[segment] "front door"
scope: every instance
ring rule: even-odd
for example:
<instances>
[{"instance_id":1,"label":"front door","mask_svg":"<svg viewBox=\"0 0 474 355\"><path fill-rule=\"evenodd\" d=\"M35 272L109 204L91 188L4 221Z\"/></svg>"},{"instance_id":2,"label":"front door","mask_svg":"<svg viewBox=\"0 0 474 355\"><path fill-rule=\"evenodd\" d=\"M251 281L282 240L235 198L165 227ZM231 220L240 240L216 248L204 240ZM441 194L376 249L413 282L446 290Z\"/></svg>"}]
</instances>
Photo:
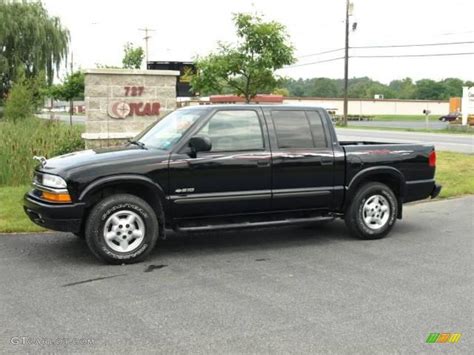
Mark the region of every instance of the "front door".
<instances>
[{"instance_id":1,"label":"front door","mask_svg":"<svg viewBox=\"0 0 474 355\"><path fill-rule=\"evenodd\" d=\"M271 155L266 127L260 109L250 108L246 110L226 109L216 109L205 122L195 129L192 135L207 136L211 139L212 149L208 152L199 152L196 157L190 157L184 150L171 154L169 165L170 199L174 218L194 218L223 215L252 213L270 210L271 198Z\"/></svg>"}]
</instances>

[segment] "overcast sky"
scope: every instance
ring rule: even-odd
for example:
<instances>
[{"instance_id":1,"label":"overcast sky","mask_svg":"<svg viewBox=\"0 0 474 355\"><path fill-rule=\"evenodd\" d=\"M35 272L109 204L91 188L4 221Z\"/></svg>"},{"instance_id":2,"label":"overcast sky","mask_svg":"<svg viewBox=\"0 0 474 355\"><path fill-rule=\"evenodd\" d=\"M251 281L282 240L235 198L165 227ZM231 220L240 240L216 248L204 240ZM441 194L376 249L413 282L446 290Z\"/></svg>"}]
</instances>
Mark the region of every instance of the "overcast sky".
<instances>
[{"instance_id":1,"label":"overcast sky","mask_svg":"<svg viewBox=\"0 0 474 355\"><path fill-rule=\"evenodd\" d=\"M44 0L45 5L51 15L59 16L71 33L75 67L92 68L98 64L121 65L124 43L128 41L144 46L143 33L138 29L148 27L154 29L149 44L149 60L191 60L196 55L204 55L215 48L217 41L232 41L235 37L232 14L238 12L258 12L265 15L266 19L279 21L286 26L298 57L313 53L341 48L344 44L344 30L345 0L296 0L286 1L264 0L190 0L168 1L144 0L121 1L105 0ZM350 21L358 23L357 31L351 33L351 46L382 45L474 41L474 0L354 0L354 11ZM410 58L352 58L350 62L350 77L367 76L386 83L392 80L409 76L415 79L428 78L438 80L449 77L458 77L464 80L474 80L474 55L461 56ZM351 55L376 55L474 52L474 44L408 48L351 50ZM296 78L324 77L343 78L343 60L337 61L297 67L281 70L280 74ZM323 55L301 58L297 64L319 61L343 56L341 51Z\"/></svg>"}]
</instances>

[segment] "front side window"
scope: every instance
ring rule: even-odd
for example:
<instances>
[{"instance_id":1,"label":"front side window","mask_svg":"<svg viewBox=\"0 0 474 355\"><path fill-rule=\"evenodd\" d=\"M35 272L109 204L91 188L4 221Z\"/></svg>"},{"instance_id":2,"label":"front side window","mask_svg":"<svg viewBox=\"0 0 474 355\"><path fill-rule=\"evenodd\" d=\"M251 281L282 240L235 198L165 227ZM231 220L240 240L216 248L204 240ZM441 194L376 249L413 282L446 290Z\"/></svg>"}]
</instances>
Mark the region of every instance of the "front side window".
<instances>
[{"instance_id":1,"label":"front side window","mask_svg":"<svg viewBox=\"0 0 474 355\"><path fill-rule=\"evenodd\" d=\"M264 145L261 126L257 113L254 110L238 111L218 111L206 124L197 135L203 135L207 136L211 139L212 145L211 152L234 151L257 150L263 149Z\"/></svg>"},{"instance_id":2,"label":"front side window","mask_svg":"<svg viewBox=\"0 0 474 355\"><path fill-rule=\"evenodd\" d=\"M150 129L143 133L137 140L143 143L148 147L164 150L170 150L179 140L196 120L205 114L206 110L202 109L181 109L173 112L163 118Z\"/></svg>"}]
</instances>

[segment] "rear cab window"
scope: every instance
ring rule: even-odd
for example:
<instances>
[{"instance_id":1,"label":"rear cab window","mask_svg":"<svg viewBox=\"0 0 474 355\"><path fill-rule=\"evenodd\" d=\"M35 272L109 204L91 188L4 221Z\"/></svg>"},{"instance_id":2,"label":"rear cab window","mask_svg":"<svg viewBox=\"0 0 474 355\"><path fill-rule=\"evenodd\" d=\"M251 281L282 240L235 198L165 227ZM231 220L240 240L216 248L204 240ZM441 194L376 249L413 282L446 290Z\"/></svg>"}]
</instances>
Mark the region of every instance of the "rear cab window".
<instances>
[{"instance_id":1,"label":"rear cab window","mask_svg":"<svg viewBox=\"0 0 474 355\"><path fill-rule=\"evenodd\" d=\"M327 148L328 144L321 115L316 110L271 110L271 117L275 130L277 142L278 149L323 149Z\"/></svg>"}]
</instances>

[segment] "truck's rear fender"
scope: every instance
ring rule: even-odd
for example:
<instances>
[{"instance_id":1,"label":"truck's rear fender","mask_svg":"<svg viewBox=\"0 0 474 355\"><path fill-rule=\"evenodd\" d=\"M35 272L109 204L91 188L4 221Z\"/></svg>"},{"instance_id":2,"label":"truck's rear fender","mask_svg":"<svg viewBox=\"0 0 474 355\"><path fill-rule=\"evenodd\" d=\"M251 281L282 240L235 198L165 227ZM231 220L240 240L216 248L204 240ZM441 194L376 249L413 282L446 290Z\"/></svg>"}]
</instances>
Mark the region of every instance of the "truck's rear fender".
<instances>
[{"instance_id":1,"label":"truck's rear fender","mask_svg":"<svg viewBox=\"0 0 474 355\"><path fill-rule=\"evenodd\" d=\"M86 215L89 209L96 204L99 200L111 194L118 193L127 193L135 195L145 200L156 212L160 225L160 234L164 233L164 224L166 220L170 221L169 214L169 205L164 192L161 186L145 176L129 174L121 174L98 179L89 184L81 193L78 201L86 203Z\"/></svg>"},{"instance_id":2,"label":"truck's rear fender","mask_svg":"<svg viewBox=\"0 0 474 355\"><path fill-rule=\"evenodd\" d=\"M379 182L385 184L392 189L398 201L398 210L397 217L402 219L402 205L406 190L406 184L405 179L402 173L394 167L386 166L373 166L362 170L357 173L346 186L345 191L345 195L343 207L344 212L348 208L355 194L362 185L368 182Z\"/></svg>"}]
</instances>

